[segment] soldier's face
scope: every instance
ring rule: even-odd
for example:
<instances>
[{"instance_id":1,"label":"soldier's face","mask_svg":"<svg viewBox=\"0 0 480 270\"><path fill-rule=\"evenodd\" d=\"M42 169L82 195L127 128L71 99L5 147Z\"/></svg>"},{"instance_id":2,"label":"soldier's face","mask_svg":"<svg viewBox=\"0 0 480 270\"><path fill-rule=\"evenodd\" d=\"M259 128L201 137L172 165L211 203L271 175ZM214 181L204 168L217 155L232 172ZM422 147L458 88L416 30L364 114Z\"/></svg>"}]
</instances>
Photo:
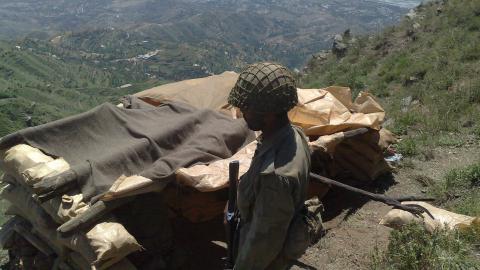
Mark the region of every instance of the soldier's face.
<instances>
[{"instance_id":1,"label":"soldier's face","mask_svg":"<svg viewBox=\"0 0 480 270\"><path fill-rule=\"evenodd\" d=\"M254 131L258 131L262 130L265 126L266 125L265 114L256 112L248 109L241 109L241 111L243 115L244 120L246 121L247 125L250 129Z\"/></svg>"}]
</instances>

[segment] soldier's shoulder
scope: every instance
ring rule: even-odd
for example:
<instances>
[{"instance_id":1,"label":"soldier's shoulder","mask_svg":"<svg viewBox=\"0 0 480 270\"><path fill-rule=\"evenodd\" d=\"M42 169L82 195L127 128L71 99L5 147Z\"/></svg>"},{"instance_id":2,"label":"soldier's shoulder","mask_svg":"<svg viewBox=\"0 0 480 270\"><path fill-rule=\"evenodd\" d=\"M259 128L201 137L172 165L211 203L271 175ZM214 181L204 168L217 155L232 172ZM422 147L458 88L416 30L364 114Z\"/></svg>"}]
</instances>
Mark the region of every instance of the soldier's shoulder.
<instances>
[{"instance_id":1,"label":"soldier's shoulder","mask_svg":"<svg viewBox=\"0 0 480 270\"><path fill-rule=\"evenodd\" d=\"M307 142L306 141L302 131L295 127L294 128L292 133L276 145L272 150L268 152L261 167L261 174L274 174L283 176L296 175L296 170L302 169L310 164L310 155Z\"/></svg>"}]
</instances>

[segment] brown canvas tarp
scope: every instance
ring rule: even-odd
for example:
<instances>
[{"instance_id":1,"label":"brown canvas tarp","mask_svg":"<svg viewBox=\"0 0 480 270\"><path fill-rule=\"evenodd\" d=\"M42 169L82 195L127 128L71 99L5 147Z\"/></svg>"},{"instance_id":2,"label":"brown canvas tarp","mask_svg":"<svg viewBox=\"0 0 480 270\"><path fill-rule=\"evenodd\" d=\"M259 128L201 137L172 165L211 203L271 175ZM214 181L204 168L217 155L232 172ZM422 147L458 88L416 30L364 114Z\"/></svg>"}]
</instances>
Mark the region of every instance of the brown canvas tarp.
<instances>
[{"instance_id":1,"label":"brown canvas tarp","mask_svg":"<svg viewBox=\"0 0 480 270\"><path fill-rule=\"evenodd\" d=\"M76 173L84 198L88 200L109 190L116 179L123 175L139 175L149 180L166 184L175 177L174 173L180 168L209 163L221 159L229 158L240 149L253 140L254 136L242 120L231 118L210 110L202 109L198 110L187 104L175 102L168 103L155 107L133 97L125 100L125 108L120 108L110 104L104 104L85 113L36 127L24 129L15 134L18 140L37 148L52 156L64 158Z\"/></svg>"},{"instance_id":2,"label":"brown canvas tarp","mask_svg":"<svg viewBox=\"0 0 480 270\"><path fill-rule=\"evenodd\" d=\"M205 108L215 110L219 110L228 107L226 100L230 91L234 85L238 77L238 74L234 72L224 72L224 73L203 78L187 80L163 85L137 93L134 95L154 105L157 105L163 102L174 100L187 103L197 108Z\"/></svg>"}]
</instances>

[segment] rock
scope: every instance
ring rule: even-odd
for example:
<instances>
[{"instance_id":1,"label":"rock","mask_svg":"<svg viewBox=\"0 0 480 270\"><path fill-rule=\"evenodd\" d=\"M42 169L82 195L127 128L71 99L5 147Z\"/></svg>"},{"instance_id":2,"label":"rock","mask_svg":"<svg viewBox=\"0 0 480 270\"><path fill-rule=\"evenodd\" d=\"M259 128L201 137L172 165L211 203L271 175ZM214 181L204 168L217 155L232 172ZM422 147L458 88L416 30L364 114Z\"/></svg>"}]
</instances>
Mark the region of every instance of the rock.
<instances>
[{"instance_id":1,"label":"rock","mask_svg":"<svg viewBox=\"0 0 480 270\"><path fill-rule=\"evenodd\" d=\"M327 60L329 54L327 53L329 52L325 52L324 51L317 53L312 56L313 58L314 59L318 61L323 61Z\"/></svg>"},{"instance_id":2,"label":"rock","mask_svg":"<svg viewBox=\"0 0 480 270\"><path fill-rule=\"evenodd\" d=\"M408 112L411 105L413 101L413 97L411 96L407 96L409 97L406 97L401 100L401 104L402 106L401 110L403 113L407 113Z\"/></svg>"},{"instance_id":3,"label":"rock","mask_svg":"<svg viewBox=\"0 0 480 270\"><path fill-rule=\"evenodd\" d=\"M343 42L343 36L339 34L336 34L334 37L334 42Z\"/></svg>"},{"instance_id":4,"label":"rock","mask_svg":"<svg viewBox=\"0 0 480 270\"><path fill-rule=\"evenodd\" d=\"M356 42L356 39L352 38L350 29L346 29L343 34L336 34L333 39L332 51L338 58L345 56L349 44Z\"/></svg>"},{"instance_id":5,"label":"rock","mask_svg":"<svg viewBox=\"0 0 480 270\"><path fill-rule=\"evenodd\" d=\"M443 8L442 7L438 7L436 10L436 15L440 15L443 11Z\"/></svg>"},{"instance_id":6,"label":"rock","mask_svg":"<svg viewBox=\"0 0 480 270\"><path fill-rule=\"evenodd\" d=\"M33 125L33 121L32 116L28 115L25 117L25 122L28 127L32 127Z\"/></svg>"},{"instance_id":7,"label":"rock","mask_svg":"<svg viewBox=\"0 0 480 270\"><path fill-rule=\"evenodd\" d=\"M393 118L388 118L383 124L382 126L384 127L388 127L387 128L391 126L393 126L394 122L395 122Z\"/></svg>"},{"instance_id":8,"label":"rock","mask_svg":"<svg viewBox=\"0 0 480 270\"><path fill-rule=\"evenodd\" d=\"M474 123L473 121L469 120L465 122L462 124L462 127L468 128L473 127Z\"/></svg>"},{"instance_id":9,"label":"rock","mask_svg":"<svg viewBox=\"0 0 480 270\"><path fill-rule=\"evenodd\" d=\"M334 53L337 57L341 57L345 56L347 50L347 46L344 42L343 44L343 37L340 35L336 35L334 39L334 40L332 48L332 53Z\"/></svg>"},{"instance_id":10,"label":"rock","mask_svg":"<svg viewBox=\"0 0 480 270\"><path fill-rule=\"evenodd\" d=\"M406 33L407 36L409 37L413 37L415 35L415 31L412 29L408 29Z\"/></svg>"},{"instance_id":11,"label":"rock","mask_svg":"<svg viewBox=\"0 0 480 270\"><path fill-rule=\"evenodd\" d=\"M406 15L407 18L412 20L417 17L417 14L415 10L413 9L411 9Z\"/></svg>"},{"instance_id":12,"label":"rock","mask_svg":"<svg viewBox=\"0 0 480 270\"><path fill-rule=\"evenodd\" d=\"M407 86L411 85L419 80L418 78L414 76L411 76L404 81L404 85Z\"/></svg>"},{"instance_id":13,"label":"rock","mask_svg":"<svg viewBox=\"0 0 480 270\"><path fill-rule=\"evenodd\" d=\"M418 100L414 100L413 102L412 100L411 106L415 106L420 104L420 101Z\"/></svg>"},{"instance_id":14,"label":"rock","mask_svg":"<svg viewBox=\"0 0 480 270\"><path fill-rule=\"evenodd\" d=\"M402 106L405 107L409 107L411 104L413 100L413 97L412 96L408 96L404 98L401 101Z\"/></svg>"}]
</instances>

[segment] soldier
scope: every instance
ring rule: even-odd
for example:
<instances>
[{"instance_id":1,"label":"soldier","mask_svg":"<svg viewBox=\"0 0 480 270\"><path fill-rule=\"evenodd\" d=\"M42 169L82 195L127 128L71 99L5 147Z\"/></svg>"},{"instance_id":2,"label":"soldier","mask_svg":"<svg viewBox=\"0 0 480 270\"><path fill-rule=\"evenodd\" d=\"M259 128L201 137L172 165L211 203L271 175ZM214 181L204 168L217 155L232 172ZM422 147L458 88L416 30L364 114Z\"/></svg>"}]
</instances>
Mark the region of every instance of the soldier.
<instances>
[{"instance_id":1,"label":"soldier","mask_svg":"<svg viewBox=\"0 0 480 270\"><path fill-rule=\"evenodd\" d=\"M237 206L240 213L240 239L238 245L238 251L234 269L241 270L286 269L292 259L297 259L305 250L309 243L306 230L302 217L307 190L310 167L310 153L306 137L299 128L291 125L287 114L298 102L297 92L294 78L287 68L273 63L257 63L247 67L240 75L228 98L230 104L240 109L249 128L262 133L257 140L258 144L249 169L240 179L237 197Z\"/></svg>"}]
</instances>

